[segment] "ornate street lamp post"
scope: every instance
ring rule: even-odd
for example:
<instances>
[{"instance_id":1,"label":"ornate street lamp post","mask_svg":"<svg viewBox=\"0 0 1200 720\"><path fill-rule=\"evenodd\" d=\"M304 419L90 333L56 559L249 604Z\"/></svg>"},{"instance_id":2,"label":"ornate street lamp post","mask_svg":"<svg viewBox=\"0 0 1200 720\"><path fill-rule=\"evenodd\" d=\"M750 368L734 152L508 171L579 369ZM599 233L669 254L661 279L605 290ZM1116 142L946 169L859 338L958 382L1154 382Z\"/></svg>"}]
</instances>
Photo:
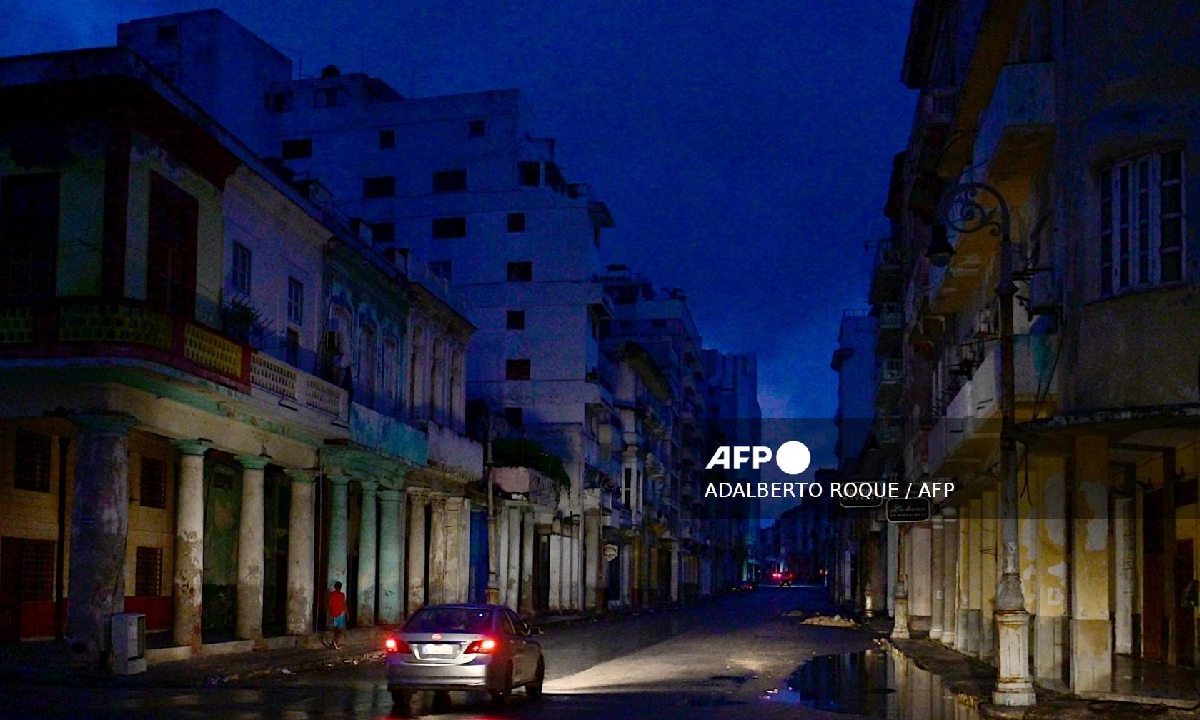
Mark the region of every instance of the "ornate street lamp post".
<instances>
[{"instance_id":1,"label":"ornate street lamp post","mask_svg":"<svg viewBox=\"0 0 1200 720\"><path fill-rule=\"evenodd\" d=\"M1001 378L1001 472L1002 574L995 600L995 620L999 642L998 682L992 699L996 705L1017 706L1031 705L1036 702L1028 660L1028 639L1029 617L1025 610L1019 570L1018 537L1018 492L1015 423L1015 402L1013 302L1017 289L1013 281L1013 263L1009 204L995 187L980 182L966 182L949 189L938 207L938 215L945 225L959 233L988 232L999 238L1000 278L995 291L999 301L999 331ZM940 247L930 249L930 258L941 267L948 264L950 256Z\"/></svg>"}]
</instances>

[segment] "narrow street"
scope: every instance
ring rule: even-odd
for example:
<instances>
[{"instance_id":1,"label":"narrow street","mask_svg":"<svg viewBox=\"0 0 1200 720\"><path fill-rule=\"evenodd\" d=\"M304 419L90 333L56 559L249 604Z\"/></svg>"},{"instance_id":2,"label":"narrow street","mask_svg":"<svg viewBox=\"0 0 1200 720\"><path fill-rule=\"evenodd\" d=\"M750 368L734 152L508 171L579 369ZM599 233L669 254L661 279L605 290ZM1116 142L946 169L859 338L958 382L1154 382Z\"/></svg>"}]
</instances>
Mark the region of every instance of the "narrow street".
<instances>
[{"instance_id":1,"label":"narrow street","mask_svg":"<svg viewBox=\"0 0 1200 720\"><path fill-rule=\"evenodd\" d=\"M873 646L865 632L802 624L798 611L823 612L829 609L822 589L765 587L680 610L550 627L542 638L548 671L545 698L533 703L519 690L506 708L495 708L482 696L452 693L450 708L431 707L432 697L419 698L413 709L416 715L446 718L690 718L829 717L826 713L804 708L786 688L788 677L805 661L818 655L859 651ZM151 718L379 718L396 716L384 683L381 660L297 675L281 675L233 687L176 690L158 689L7 687L6 714L23 717Z\"/></svg>"}]
</instances>

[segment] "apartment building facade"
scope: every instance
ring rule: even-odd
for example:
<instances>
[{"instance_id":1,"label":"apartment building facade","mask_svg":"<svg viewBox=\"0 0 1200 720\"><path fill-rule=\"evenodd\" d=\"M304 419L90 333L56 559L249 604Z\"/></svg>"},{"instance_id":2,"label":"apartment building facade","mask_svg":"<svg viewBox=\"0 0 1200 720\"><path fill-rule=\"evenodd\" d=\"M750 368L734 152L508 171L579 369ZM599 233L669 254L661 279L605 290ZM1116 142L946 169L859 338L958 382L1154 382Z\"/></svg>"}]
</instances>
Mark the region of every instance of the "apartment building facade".
<instances>
[{"instance_id":1,"label":"apartment building facade","mask_svg":"<svg viewBox=\"0 0 1200 720\"><path fill-rule=\"evenodd\" d=\"M1024 2L916 3L903 68L903 82L920 93L908 147L894 166L887 212L894 222L893 260L876 267L876 278L901 270L904 323L904 474L910 479L953 479L959 489L928 522L929 553L913 550L915 535L901 534L901 556L928 555L929 571L908 574L907 593L923 587L936 600L929 605L929 636L957 650L993 662L1001 658L995 612L1004 556L1015 548L1027 620L1027 678L1086 696L1106 697L1120 658L1190 667L1196 665L1196 377L1193 350L1197 318L1190 289L1196 280L1194 217L1196 119L1190 110L1200 89L1192 74L1173 71L1200 63L1179 7L1128 2L1089 4L1039 0ZM1014 407L1018 482L1016 547L1005 549L1001 489L1001 412L1005 401ZM1006 226L956 231L971 209L981 217L1002 218ZM1012 383L1006 391L1001 339L1012 336ZM1006 232L1014 249L1007 278L1001 240ZM896 625L899 635L917 628L915 613ZM1000 323L1011 309L1012 328Z\"/></svg>"}]
</instances>

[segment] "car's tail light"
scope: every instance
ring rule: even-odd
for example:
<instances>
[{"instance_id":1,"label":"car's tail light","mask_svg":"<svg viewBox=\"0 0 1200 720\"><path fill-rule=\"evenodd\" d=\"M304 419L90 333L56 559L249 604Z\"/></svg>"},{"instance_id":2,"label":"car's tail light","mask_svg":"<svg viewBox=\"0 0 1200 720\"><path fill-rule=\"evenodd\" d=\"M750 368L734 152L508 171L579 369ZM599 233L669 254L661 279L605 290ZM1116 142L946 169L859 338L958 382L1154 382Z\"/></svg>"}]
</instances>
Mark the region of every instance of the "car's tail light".
<instances>
[{"instance_id":1,"label":"car's tail light","mask_svg":"<svg viewBox=\"0 0 1200 720\"><path fill-rule=\"evenodd\" d=\"M497 646L497 642L493 639L489 638L485 638L471 642L464 651L468 654L485 654L494 652Z\"/></svg>"},{"instance_id":2,"label":"car's tail light","mask_svg":"<svg viewBox=\"0 0 1200 720\"><path fill-rule=\"evenodd\" d=\"M397 653L406 654L410 654L411 651L408 645L401 639L389 637L385 641L385 651L389 654Z\"/></svg>"}]
</instances>

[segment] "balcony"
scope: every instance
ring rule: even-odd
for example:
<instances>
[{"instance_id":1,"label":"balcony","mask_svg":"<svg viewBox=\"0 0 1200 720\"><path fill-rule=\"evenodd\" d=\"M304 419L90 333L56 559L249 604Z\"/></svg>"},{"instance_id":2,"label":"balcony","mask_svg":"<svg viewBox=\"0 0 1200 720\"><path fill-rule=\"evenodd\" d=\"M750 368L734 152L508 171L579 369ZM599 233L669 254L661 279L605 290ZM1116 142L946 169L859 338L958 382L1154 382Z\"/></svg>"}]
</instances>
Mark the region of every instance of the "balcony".
<instances>
[{"instance_id":1,"label":"balcony","mask_svg":"<svg viewBox=\"0 0 1200 720\"><path fill-rule=\"evenodd\" d=\"M998 447L1001 420L1000 415L1001 382L999 356L999 343L990 343L972 375L955 394L929 433L927 451L930 474L947 477L973 470L978 463L991 455ZM1037 410L1042 416L1054 413L1055 387L1049 355L1038 347L1044 341L1040 336L1019 335L1014 338L1014 397L1018 422Z\"/></svg>"},{"instance_id":2,"label":"balcony","mask_svg":"<svg viewBox=\"0 0 1200 720\"><path fill-rule=\"evenodd\" d=\"M548 508L553 508L557 506L560 487L556 481L531 468L523 467L496 467L491 469L491 480L498 490L514 495L522 495L528 498L530 502Z\"/></svg>"},{"instance_id":3,"label":"balcony","mask_svg":"<svg viewBox=\"0 0 1200 720\"><path fill-rule=\"evenodd\" d=\"M986 178L1010 195L1018 191L1009 186L1016 179L1030 177L1038 173L1049 160L1054 135L1055 67L1053 62L1006 64L1001 71L989 104L982 114L974 149L974 157L987 160ZM1010 201L1016 205L1020 198L1011 196Z\"/></svg>"},{"instance_id":4,"label":"balcony","mask_svg":"<svg viewBox=\"0 0 1200 720\"><path fill-rule=\"evenodd\" d=\"M0 318L0 353L7 357L36 358L119 358L153 361L246 393L250 391L252 349L183 316L171 315L146 303L132 300L60 299L38 305L6 305Z\"/></svg>"},{"instance_id":5,"label":"balcony","mask_svg":"<svg viewBox=\"0 0 1200 720\"><path fill-rule=\"evenodd\" d=\"M890 238L886 238L876 242L876 250L869 290L869 302L876 304L893 300L899 297L903 289L904 279L903 265L901 261L901 255Z\"/></svg>"},{"instance_id":6,"label":"balcony","mask_svg":"<svg viewBox=\"0 0 1200 720\"><path fill-rule=\"evenodd\" d=\"M265 391L277 397L282 405L295 408L304 407L326 415L339 422L346 423L349 416L348 393L337 386L301 371L288 364L261 352L254 352L251 357L250 380L255 389Z\"/></svg>"},{"instance_id":7,"label":"balcony","mask_svg":"<svg viewBox=\"0 0 1200 720\"><path fill-rule=\"evenodd\" d=\"M962 310L971 302L984 278L986 268L998 254L999 239L988 230L962 234L949 230L946 237L955 251L947 268L931 266L929 272L928 295L930 313L937 315L950 315Z\"/></svg>"}]
</instances>

